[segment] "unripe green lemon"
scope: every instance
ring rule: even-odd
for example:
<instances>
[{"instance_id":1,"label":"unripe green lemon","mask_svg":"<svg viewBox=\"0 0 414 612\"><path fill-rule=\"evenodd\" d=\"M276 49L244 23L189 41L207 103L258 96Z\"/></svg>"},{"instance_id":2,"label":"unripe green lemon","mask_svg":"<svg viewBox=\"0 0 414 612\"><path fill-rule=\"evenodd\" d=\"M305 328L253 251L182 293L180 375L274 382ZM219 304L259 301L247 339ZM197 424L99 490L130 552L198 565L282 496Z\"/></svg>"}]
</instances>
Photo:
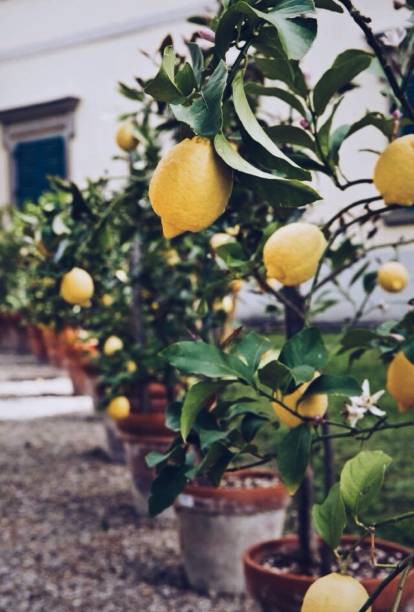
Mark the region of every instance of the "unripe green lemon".
<instances>
[{"instance_id":1,"label":"unripe green lemon","mask_svg":"<svg viewBox=\"0 0 414 612\"><path fill-rule=\"evenodd\" d=\"M378 159L375 167L373 180L376 187L382 196L386 204L397 204L409 206L414 204L414 134L409 134L398 138L389 144L381 154Z\"/></svg>"},{"instance_id":2,"label":"unripe green lemon","mask_svg":"<svg viewBox=\"0 0 414 612\"><path fill-rule=\"evenodd\" d=\"M216 155L212 141L206 138L197 136L191 139L186 139L176 145L163 156L156 168L150 182L149 189L149 196L151 204L156 214L160 217L165 238L172 238L186 231L199 232L212 224L224 211L231 194L233 182L231 169Z\"/></svg>"},{"instance_id":3,"label":"unripe green lemon","mask_svg":"<svg viewBox=\"0 0 414 612\"><path fill-rule=\"evenodd\" d=\"M321 257L326 247L326 241L322 232L316 225L303 222L297 222L282 227L275 231L266 242L263 251L263 259L268 278L277 280L284 285L291 286L297 285L310 279L315 275Z\"/></svg>"},{"instance_id":4,"label":"unripe green lemon","mask_svg":"<svg viewBox=\"0 0 414 612\"><path fill-rule=\"evenodd\" d=\"M74 305L76 304L81 305L86 303L93 296L94 290L94 285L93 280L89 273L83 269L74 266L70 272L66 273L63 277L60 288L60 294L65 301Z\"/></svg>"},{"instance_id":5,"label":"unripe green lemon","mask_svg":"<svg viewBox=\"0 0 414 612\"><path fill-rule=\"evenodd\" d=\"M391 261L386 263L385 263L379 268L377 278L378 283L385 291L394 293L402 291L407 285L409 278L408 271L404 265L397 261Z\"/></svg>"}]
</instances>

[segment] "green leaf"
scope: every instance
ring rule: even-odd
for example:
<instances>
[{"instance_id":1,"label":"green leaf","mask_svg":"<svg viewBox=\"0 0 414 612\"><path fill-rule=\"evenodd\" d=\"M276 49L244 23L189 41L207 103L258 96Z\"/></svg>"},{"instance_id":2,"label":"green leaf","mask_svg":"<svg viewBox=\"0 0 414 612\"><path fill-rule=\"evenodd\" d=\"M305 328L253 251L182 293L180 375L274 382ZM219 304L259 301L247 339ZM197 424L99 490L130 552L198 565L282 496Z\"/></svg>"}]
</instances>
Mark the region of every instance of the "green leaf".
<instances>
[{"instance_id":1,"label":"green leaf","mask_svg":"<svg viewBox=\"0 0 414 612\"><path fill-rule=\"evenodd\" d=\"M286 342L282 349L279 360L289 368L294 368L301 365L307 365L319 370L323 369L327 362L328 358L328 353L323 341L322 335L318 329L314 327L305 328L296 334Z\"/></svg>"},{"instance_id":2,"label":"green leaf","mask_svg":"<svg viewBox=\"0 0 414 612\"><path fill-rule=\"evenodd\" d=\"M207 137L212 137L220 131L223 122L222 105L222 101L227 78L227 68L224 62L220 61L207 83L201 90L201 95L198 97L188 106L181 104L171 104L171 109L176 119L189 125L196 134Z\"/></svg>"},{"instance_id":3,"label":"green leaf","mask_svg":"<svg viewBox=\"0 0 414 612\"><path fill-rule=\"evenodd\" d=\"M173 503L176 498L182 491L187 483L187 472L188 468L185 466L178 466L166 465L154 480L152 484L149 502L149 514L153 517L159 514Z\"/></svg>"},{"instance_id":4,"label":"green leaf","mask_svg":"<svg viewBox=\"0 0 414 612\"><path fill-rule=\"evenodd\" d=\"M316 8L328 10L339 13L343 13L343 8L333 0L315 0L315 6Z\"/></svg>"},{"instance_id":5,"label":"green leaf","mask_svg":"<svg viewBox=\"0 0 414 612\"><path fill-rule=\"evenodd\" d=\"M175 81L175 68L176 58L174 50L171 46L165 47L162 63L158 73L154 78L148 81L144 89L146 93L152 96L155 100L170 103L175 102L182 98L183 96Z\"/></svg>"},{"instance_id":6,"label":"green leaf","mask_svg":"<svg viewBox=\"0 0 414 612\"><path fill-rule=\"evenodd\" d=\"M374 291L377 286L377 276L378 276L377 272L369 272L363 275L363 287L366 293L370 294Z\"/></svg>"},{"instance_id":7,"label":"green leaf","mask_svg":"<svg viewBox=\"0 0 414 612\"><path fill-rule=\"evenodd\" d=\"M238 26L247 21L252 28L259 22L266 23L274 28L284 51L289 59L301 59L311 45L316 35L317 24L315 19L304 18L299 16L314 10L314 4L312 0L282 0L275 9L268 12L264 12L254 8L248 3L244 1L236 2L221 15L216 31L215 43L218 54L223 57L235 39Z\"/></svg>"},{"instance_id":8,"label":"green leaf","mask_svg":"<svg viewBox=\"0 0 414 612\"><path fill-rule=\"evenodd\" d=\"M180 429L183 440L185 441L193 426L201 409L205 406L206 402L219 390L223 387L221 383L202 382L198 382L191 387L186 394L181 414Z\"/></svg>"},{"instance_id":9,"label":"green leaf","mask_svg":"<svg viewBox=\"0 0 414 612\"><path fill-rule=\"evenodd\" d=\"M300 173L297 178L304 180L311 178L309 174L300 169L297 164L291 161L273 141L267 134L258 121L250 107L244 89L243 76L243 72L239 71L236 75L233 81L233 101L236 112L244 128L251 138L265 149L270 154L277 158L285 161L290 168L299 169Z\"/></svg>"},{"instance_id":10,"label":"green leaf","mask_svg":"<svg viewBox=\"0 0 414 612\"><path fill-rule=\"evenodd\" d=\"M311 395L317 394L340 395L344 395L349 397L354 396L359 396L361 393L361 386L356 379L350 376L321 375L312 382L306 390L303 397L307 397Z\"/></svg>"},{"instance_id":11,"label":"green leaf","mask_svg":"<svg viewBox=\"0 0 414 612\"><path fill-rule=\"evenodd\" d=\"M349 49L338 55L330 69L324 73L315 86L313 94L313 100L315 111L318 115L322 114L333 95L355 78L359 74L369 66L373 56L361 50Z\"/></svg>"},{"instance_id":12,"label":"green leaf","mask_svg":"<svg viewBox=\"0 0 414 612\"><path fill-rule=\"evenodd\" d=\"M284 393L288 388L292 380L292 375L289 369L283 364L278 361L271 361L257 371L260 382L274 391L276 390L280 390Z\"/></svg>"},{"instance_id":13,"label":"green leaf","mask_svg":"<svg viewBox=\"0 0 414 612\"><path fill-rule=\"evenodd\" d=\"M320 199L319 194L309 186L297 180L285 179L263 171L257 168L244 159L240 155L231 145L223 134L217 134L214 139L214 143L217 154L222 158L224 162L232 168L238 171L261 179L272 180L278 187L281 203L283 202L289 205L289 203L299 201L301 205Z\"/></svg>"},{"instance_id":14,"label":"green leaf","mask_svg":"<svg viewBox=\"0 0 414 612\"><path fill-rule=\"evenodd\" d=\"M270 79L284 82L292 91L303 97L307 97L308 89L303 74L297 62L290 61L280 58L269 59L267 58L257 58L256 61L257 68L262 72L264 76Z\"/></svg>"},{"instance_id":15,"label":"green leaf","mask_svg":"<svg viewBox=\"0 0 414 612\"><path fill-rule=\"evenodd\" d=\"M340 488L341 494L346 505L355 517L359 516L361 512L365 510L378 494L383 483L385 471L392 460L388 455L381 451L362 451L353 458L347 461L342 471L340 479Z\"/></svg>"},{"instance_id":16,"label":"green leaf","mask_svg":"<svg viewBox=\"0 0 414 612\"><path fill-rule=\"evenodd\" d=\"M304 423L290 430L283 438L278 448L277 460L279 473L290 494L293 495L299 487L303 479L310 458L312 439L312 433L308 424Z\"/></svg>"},{"instance_id":17,"label":"green leaf","mask_svg":"<svg viewBox=\"0 0 414 612\"><path fill-rule=\"evenodd\" d=\"M189 63L185 63L183 67L177 72L175 79L177 86L184 96L186 97L190 96L193 91L197 88L197 84L193 70Z\"/></svg>"},{"instance_id":18,"label":"green leaf","mask_svg":"<svg viewBox=\"0 0 414 612\"><path fill-rule=\"evenodd\" d=\"M272 139L279 144L282 145L288 144L301 147L307 148L314 152L315 148L315 143L309 132L306 131L298 127L289 125L276 125L268 128L267 132Z\"/></svg>"},{"instance_id":19,"label":"green leaf","mask_svg":"<svg viewBox=\"0 0 414 612\"><path fill-rule=\"evenodd\" d=\"M312 380L315 374L315 370L313 367L306 365L295 366L291 371L292 375L296 386L308 381Z\"/></svg>"},{"instance_id":20,"label":"green leaf","mask_svg":"<svg viewBox=\"0 0 414 612\"><path fill-rule=\"evenodd\" d=\"M359 347L370 347L372 342L379 337L377 333L371 330L358 328L347 330L341 340L342 351L344 351Z\"/></svg>"},{"instance_id":21,"label":"green leaf","mask_svg":"<svg viewBox=\"0 0 414 612\"><path fill-rule=\"evenodd\" d=\"M299 98L287 90L276 87L267 87L258 83L248 82L245 86L245 90L247 94L252 94L266 96L276 97L289 105L289 107L293 108L306 119L307 113L302 103Z\"/></svg>"},{"instance_id":22,"label":"green leaf","mask_svg":"<svg viewBox=\"0 0 414 612\"><path fill-rule=\"evenodd\" d=\"M242 336L242 337L236 344L233 351L247 366L252 374L255 372L259 364L261 356L271 347L271 343L269 339L260 335L253 331L251 331Z\"/></svg>"},{"instance_id":23,"label":"green leaf","mask_svg":"<svg viewBox=\"0 0 414 612\"><path fill-rule=\"evenodd\" d=\"M234 241L223 245L216 249L216 253L219 258L223 260L227 267L232 268L246 267L248 259L240 243Z\"/></svg>"},{"instance_id":24,"label":"green leaf","mask_svg":"<svg viewBox=\"0 0 414 612\"><path fill-rule=\"evenodd\" d=\"M160 353L171 365L182 371L191 374L196 374L211 378L241 379L247 382L251 381L250 373L246 365L235 356L230 354L225 353L216 347L201 341L183 341L172 345Z\"/></svg>"},{"instance_id":25,"label":"green leaf","mask_svg":"<svg viewBox=\"0 0 414 612\"><path fill-rule=\"evenodd\" d=\"M345 505L341 496L339 483L336 483L331 489L328 495L322 504L315 504L312 510L312 516L316 531L325 542L334 550L339 546L347 521Z\"/></svg>"},{"instance_id":26,"label":"green leaf","mask_svg":"<svg viewBox=\"0 0 414 612\"><path fill-rule=\"evenodd\" d=\"M189 49L192 63L193 71L198 88L200 88L202 81L202 76L204 65L204 61L203 54L200 48L197 44L193 42L189 42L187 45Z\"/></svg>"}]
</instances>

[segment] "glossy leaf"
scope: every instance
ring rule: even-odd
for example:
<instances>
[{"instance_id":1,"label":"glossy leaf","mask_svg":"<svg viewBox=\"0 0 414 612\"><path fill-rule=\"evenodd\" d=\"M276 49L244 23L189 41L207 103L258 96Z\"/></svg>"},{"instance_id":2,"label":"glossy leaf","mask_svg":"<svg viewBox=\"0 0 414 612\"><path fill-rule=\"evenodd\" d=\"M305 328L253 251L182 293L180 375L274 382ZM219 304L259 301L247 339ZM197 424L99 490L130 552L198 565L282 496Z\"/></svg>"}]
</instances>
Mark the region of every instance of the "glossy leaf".
<instances>
[{"instance_id":1,"label":"glossy leaf","mask_svg":"<svg viewBox=\"0 0 414 612\"><path fill-rule=\"evenodd\" d=\"M289 368L293 368L297 366L304 365L311 366L317 370L323 369L327 362L328 357L328 353L323 341L322 335L318 329L314 327L310 327L302 330L296 334L286 342L282 349L279 360Z\"/></svg>"},{"instance_id":2,"label":"glossy leaf","mask_svg":"<svg viewBox=\"0 0 414 612\"><path fill-rule=\"evenodd\" d=\"M256 64L259 70L269 79L281 81L287 85L290 90L303 97L306 97L308 90L303 74L298 63L281 58L275 58L271 59L267 58L256 58Z\"/></svg>"},{"instance_id":3,"label":"glossy leaf","mask_svg":"<svg viewBox=\"0 0 414 612\"><path fill-rule=\"evenodd\" d=\"M315 0L315 6L316 8L328 10L339 13L343 13L343 7L341 7L338 3L333 0Z\"/></svg>"},{"instance_id":4,"label":"glossy leaf","mask_svg":"<svg viewBox=\"0 0 414 612\"><path fill-rule=\"evenodd\" d=\"M180 425L180 429L182 437L185 442L195 422L200 411L204 407L206 403L215 393L223 387L222 383L202 382L198 382L189 389L185 397L181 414Z\"/></svg>"},{"instance_id":5,"label":"glossy leaf","mask_svg":"<svg viewBox=\"0 0 414 612\"><path fill-rule=\"evenodd\" d=\"M286 391L292 379L292 375L289 369L283 364L278 361L271 361L261 368L259 369L258 374L260 382L274 391L277 390Z\"/></svg>"},{"instance_id":6,"label":"glossy leaf","mask_svg":"<svg viewBox=\"0 0 414 612\"><path fill-rule=\"evenodd\" d=\"M355 517L358 517L362 511L366 510L379 493L382 486L386 469L392 460L388 455L381 451L361 451L358 455L347 461L342 471L340 479L340 489L342 497L346 505Z\"/></svg>"},{"instance_id":7,"label":"glossy leaf","mask_svg":"<svg viewBox=\"0 0 414 612\"><path fill-rule=\"evenodd\" d=\"M336 483L331 489L328 495L322 504L315 504L312 510L312 516L316 531L320 536L332 549L336 549L340 543L347 521L345 505L341 495L339 483Z\"/></svg>"},{"instance_id":8,"label":"glossy leaf","mask_svg":"<svg viewBox=\"0 0 414 612\"><path fill-rule=\"evenodd\" d=\"M145 92L152 96L155 100L169 103L174 102L182 98L183 96L175 81L175 68L176 58L174 50L171 46L165 48L161 66L156 76L148 82L145 88Z\"/></svg>"},{"instance_id":9,"label":"glossy leaf","mask_svg":"<svg viewBox=\"0 0 414 612\"><path fill-rule=\"evenodd\" d=\"M361 393L361 386L356 379L350 376L321 375L312 382L307 389L304 395L306 397L316 394L338 395L353 396L359 396Z\"/></svg>"},{"instance_id":10,"label":"glossy leaf","mask_svg":"<svg viewBox=\"0 0 414 612\"><path fill-rule=\"evenodd\" d=\"M166 465L161 471L152 483L151 492L149 500L149 514L153 517L159 514L173 503L176 498L182 491L187 483L187 474L188 468L185 466L178 466Z\"/></svg>"},{"instance_id":11,"label":"glossy leaf","mask_svg":"<svg viewBox=\"0 0 414 612\"><path fill-rule=\"evenodd\" d=\"M245 90L247 94L254 94L258 95L275 97L288 104L290 108L294 108L301 115L305 118L307 117L307 113L302 103L299 98L290 92L284 89L276 87L267 87L257 83L250 82L245 85Z\"/></svg>"},{"instance_id":12,"label":"glossy leaf","mask_svg":"<svg viewBox=\"0 0 414 612\"><path fill-rule=\"evenodd\" d=\"M369 66L373 56L362 50L349 49L338 55L330 69L325 72L315 86L313 94L313 100L315 111L318 115L322 114L326 108L332 97L341 88L349 83L359 74Z\"/></svg>"},{"instance_id":13,"label":"glossy leaf","mask_svg":"<svg viewBox=\"0 0 414 612\"><path fill-rule=\"evenodd\" d=\"M277 459L279 473L290 494L293 495L299 487L303 479L310 457L312 438L312 433L308 424L304 423L290 430L283 438L278 448Z\"/></svg>"},{"instance_id":14,"label":"glossy leaf","mask_svg":"<svg viewBox=\"0 0 414 612\"><path fill-rule=\"evenodd\" d=\"M261 355L271 347L271 343L269 339L260 335L253 331L251 331L242 336L242 337L236 344L233 351L248 367L252 374L255 372L259 364Z\"/></svg>"},{"instance_id":15,"label":"glossy leaf","mask_svg":"<svg viewBox=\"0 0 414 612\"><path fill-rule=\"evenodd\" d=\"M220 61L207 83L202 89L200 96L195 99L188 107L183 104L171 104L171 109L177 120L188 124L196 134L207 137L212 137L221 129L223 120L222 107L222 100L227 78L227 69L225 63Z\"/></svg>"},{"instance_id":16,"label":"glossy leaf","mask_svg":"<svg viewBox=\"0 0 414 612\"><path fill-rule=\"evenodd\" d=\"M274 141L281 145L288 144L305 148L314 151L315 149L315 143L310 133L296 126L288 125L277 125L268 127L267 132Z\"/></svg>"}]
</instances>

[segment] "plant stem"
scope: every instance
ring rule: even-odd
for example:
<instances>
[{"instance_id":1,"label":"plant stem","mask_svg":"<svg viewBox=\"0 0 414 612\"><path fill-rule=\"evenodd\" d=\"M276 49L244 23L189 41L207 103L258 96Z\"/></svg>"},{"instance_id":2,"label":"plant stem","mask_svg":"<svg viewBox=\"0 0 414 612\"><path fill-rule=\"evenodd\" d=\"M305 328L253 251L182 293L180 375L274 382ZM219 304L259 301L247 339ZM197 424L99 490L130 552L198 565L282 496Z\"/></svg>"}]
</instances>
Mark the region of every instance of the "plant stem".
<instances>
[{"instance_id":1,"label":"plant stem","mask_svg":"<svg viewBox=\"0 0 414 612\"><path fill-rule=\"evenodd\" d=\"M324 488L325 498L329 493L329 492L334 483L333 460L333 452L331 439L329 438L330 426L328 422L325 419L322 423L322 433L327 436L322 442L324 455L323 460L324 484ZM322 542L321 553L321 562L322 576L331 573L332 563L332 549L324 542Z\"/></svg>"},{"instance_id":2,"label":"plant stem","mask_svg":"<svg viewBox=\"0 0 414 612\"><path fill-rule=\"evenodd\" d=\"M360 608L359 612L365 612L370 609L372 605L382 592L394 578L403 572L407 567L407 566L411 566L414 559L414 553L409 555L395 567L395 568L378 586L372 593L367 600L364 605Z\"/></svg>"},{"instance_id":3,"label":"plant stem","mask_svg":"<svg viewBox=\"0 0 414 612\"><path fill-rule=\"evenodd\" d=\"M414 111L404 90L400 87L392 69L388 62L382 45L368 24L371 20L360 13L350 0L339 0L347 10L349 14L365 35L367 42L374 52L382 67L389 84L396 98L400 103L406 114L410 119L414 120Z\"/></svg>"},{"instance_id":4,"label":"plant stem","mask_svg":"<svg viewBox=\"0 0 414 612\"><path fill-rule=\"evenodd\" d=\"M396 597L394 602L393 607L391 612L398 612L402 597L404 588L409 574L412 566L412 562L407 565L407 566L403 571L400 578L397 591Z\"/></svg>"}]
</instances>

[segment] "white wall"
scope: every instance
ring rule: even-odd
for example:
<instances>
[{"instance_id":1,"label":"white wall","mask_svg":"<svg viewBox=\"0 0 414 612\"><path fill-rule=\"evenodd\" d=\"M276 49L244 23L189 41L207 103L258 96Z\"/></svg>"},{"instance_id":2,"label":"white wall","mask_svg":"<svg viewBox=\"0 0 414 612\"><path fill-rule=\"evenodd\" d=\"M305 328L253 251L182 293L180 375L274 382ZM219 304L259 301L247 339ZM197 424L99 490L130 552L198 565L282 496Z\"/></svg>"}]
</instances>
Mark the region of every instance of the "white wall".
<instances>
[{"instance_id":1,"label":"white wall","mask_svg":"<svg viewBox=\"0 0 414 612\"><path fill-rule=\"evenodd\" d=\"M139 52L143 49L155 58L160 41L170 32L174 34L175 42L182 45L182 36L198 27L185 23L185 18L206 6L214 6L214 0L75 0L66 3L59 0L3 0L0 4L0 110L70 96L80 97L81 102L76 114L76 134L71 144L71 178L80 183L87 177L97 178L107 171L111 175L121 175L125 170L124 164L111 160L118 152L113 139L117 115L135 106L117 93L117 81L131 82L136 74L147 78L156 72L153 62ZM320 10L318 39L306 58L304 66L311 82L315 82L332 61L333 57L347 47L365 48L363 37L349 16ZM381 149L385 141L378 131L368 128L349 139L343 150L342 158L344 173L351 178L371 177L376 156L357 151L366 147ZM369 110L387 110L375 75L364 76L364 85L349 94L337 115L337 124L353 122ZM371 186L356 187L344 193L338 193L329 180L323 177L317 186L325 199L313 207L311 217L317 221L330 216L338 206L375 192ZM357 7L373 17L373 27L379 31L401 23L407 18L405 11L392 11L392 0L356 0ZM9 196L6 153L0 145L0 203L6 202ZM381 235L391 239L414 234L411 225L397 228L385 228ZM277 115L279 108L273 101L271 111ZM251 311L250 299L244 310L248 315ZM407 263L411 264L413 254L408 251ZM340 312L332 310L332 317L337 317ZM404 295L412 296L412 286Z\"/></svg>"}]
</instances>

